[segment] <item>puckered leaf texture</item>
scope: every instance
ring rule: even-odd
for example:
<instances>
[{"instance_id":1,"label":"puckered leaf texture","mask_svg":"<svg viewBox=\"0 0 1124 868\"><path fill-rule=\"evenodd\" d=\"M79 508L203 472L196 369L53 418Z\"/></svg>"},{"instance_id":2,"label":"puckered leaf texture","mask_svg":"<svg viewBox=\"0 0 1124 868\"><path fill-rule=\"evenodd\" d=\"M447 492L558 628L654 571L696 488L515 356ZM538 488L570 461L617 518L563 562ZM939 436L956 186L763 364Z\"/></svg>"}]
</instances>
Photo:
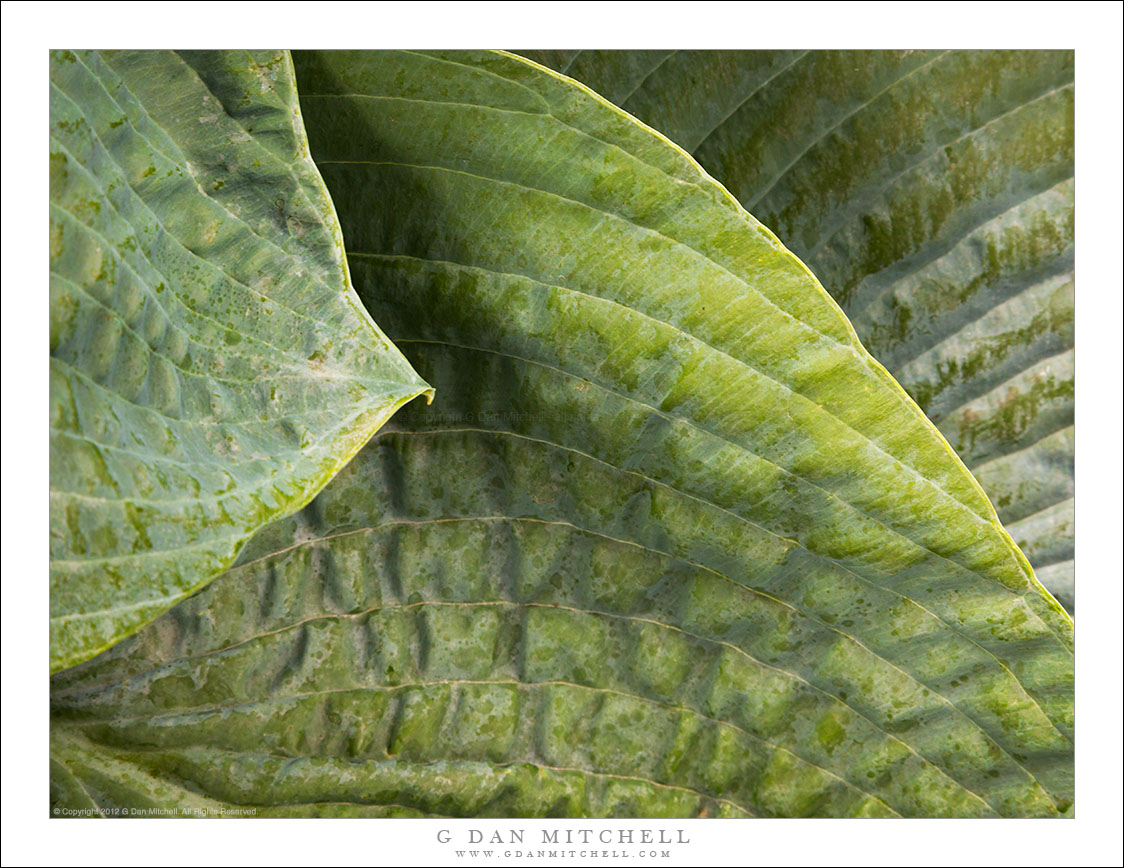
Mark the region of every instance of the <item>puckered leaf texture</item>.
<instances>
[{"instance_id":1,"label":"puckered leaf texture","mask_svg":"<svg viewBox=\"0 0 1124 868\"><path fill-rule=\"evenodd\" d=\"M231 564L244 541L260 527L305 505L398 406L428 388L371 321L350 286L334 209L308 153L288 52L58 52L51 55L50 108L50 581L51 671L81 662L150 621Z\"/></svg>"},{"instance_id":2,"label":"puckered leaf texture","mask_svg":"<svg viewBox=\"0 0 1124 868\"><path fill-rule=\"evenodd\" d=\"M1044 585L1073 612L1074 212L1074 86L1073 51L526 51L527 55L578 79L684 147L813 270L848 315L863 342L928 414L974 472Z\"/></svg>"},{"instance_id":3,"label":"puckered leaf texture","mask_svg":"<svg viewBox=\"0 0 1124 868\"><path fill-rule=\"evenodd\" d=\"M523 59L500 52L325 52L294 55L312 150L339 210L352 271L363 301L442 398L432 409L410 404L304 510L259 532L227 576L99 658L53 679L53 799L83 807L180 806L186 814L230 804L278 815L721 816L1057 816L1072 812L1073 623L1037 582L974 479L923 413L870 355L811 273L680 149L582 87Z\"/></svg>"}]
</instances>

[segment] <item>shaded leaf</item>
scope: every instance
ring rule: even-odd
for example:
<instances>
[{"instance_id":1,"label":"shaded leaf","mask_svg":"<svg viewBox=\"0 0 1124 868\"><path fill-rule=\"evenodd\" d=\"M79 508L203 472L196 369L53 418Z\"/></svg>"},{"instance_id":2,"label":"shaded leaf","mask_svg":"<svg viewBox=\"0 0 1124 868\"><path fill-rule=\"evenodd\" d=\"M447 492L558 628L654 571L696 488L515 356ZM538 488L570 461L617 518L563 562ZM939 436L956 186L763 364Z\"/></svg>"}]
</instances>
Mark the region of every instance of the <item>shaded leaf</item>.
<instances>
[{"instance_id":1,"label":"shaded leaf","mask_svg":"<svg viewBox=\"0 0 1124 868\"><path fill-rule=\"evenodd\" d=\"M573 83L505 53L330 52L295 56L313 152L336 201L362 298L442 397L432 409L411 404L302 512L262 530L227 576L114 650L55 679L52 692L59 800L81 787L100 805L150 804L155 788L283 813L606 816L1051 816L1072 811L1072 623L1037 583L974 480L912 401L860 345L844 317L806 269L677 148Z\"/></svg>"},{"instance_id":2,"label":"shaded leaf","mask_svg":"<svg viewBox=\"0 0 1124 868\"><path fill-rule=\"evenodd\" d=\"M1073 53L1069 51L570 51L526 53L577 78L684 147L811 268L847 313L866 347L890 370L964 458L1048 589L1073 612L1073 145Z\"/></svg>"},{"instance_id":3,"label":"shaded leaf","mask_svg":"<svg viewBox=\"0 0 1124 868\"><path fill-rule=\"evenodd\" d=\"M398 406L428 388L374 325L351 289L333 208L307 149L287 52L57 52L51 55L50 116L50 337L51 671L83 661L153 619L231 564L243 542L258 528L305 505Z\"/></svg>"}]
</instances>

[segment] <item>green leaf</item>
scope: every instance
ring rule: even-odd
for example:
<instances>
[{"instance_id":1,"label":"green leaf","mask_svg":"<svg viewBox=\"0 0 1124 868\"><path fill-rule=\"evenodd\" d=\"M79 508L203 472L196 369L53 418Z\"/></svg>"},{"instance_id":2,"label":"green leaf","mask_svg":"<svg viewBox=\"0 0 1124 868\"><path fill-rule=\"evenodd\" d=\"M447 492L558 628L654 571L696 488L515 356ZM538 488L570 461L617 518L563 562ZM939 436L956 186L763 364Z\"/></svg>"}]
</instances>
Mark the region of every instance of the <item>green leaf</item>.
<instances>
[{"instance_id":1,"label":"green leaf","mask_svg":"<svg viewBox=\"0 0 1124 868\"><path fill-rule=\"evenodd\" d=\"M313 152L339 208L350 260L362 298L442 396L435 407L407 406L305 510L260 532L230 573L122 645L53 681L54 799L119 808L210 799L271 813L610 816L1053 816L1072 812L1072 623L1037 583L971 475L913 402L861 346L842 314L805 267L676 147L571 81L505 53L325 52L295 55Z\"/></svg>"},{"instance_id":2,"label":"green leaf","mask_svg":"<svg viewBox=\"0 0 1124 868\"><path fill-rule=\"evenodd\" d=\"M308 152L288 52L59 52L52 53L50 68L50 360L51 671L83 661L149 622L230 565L245 540L260 527L305 505L396 408L428 388L372 322L350 287L335 211Z\"/></svg>"},{"instance_id":3,"label":"green leaf","mask_svg":"<svg viewBox=\"0 0 1124 868\"><path fill-rule=\"evenodd\" d=\"M1073 350L1074 344L1073 51L734 51L582 51L527 54L576 78L682 145L811 268L847 313L865 346L890 370L965 459L1047 588L1073 612Z\"/></svg>"}]
</instances>

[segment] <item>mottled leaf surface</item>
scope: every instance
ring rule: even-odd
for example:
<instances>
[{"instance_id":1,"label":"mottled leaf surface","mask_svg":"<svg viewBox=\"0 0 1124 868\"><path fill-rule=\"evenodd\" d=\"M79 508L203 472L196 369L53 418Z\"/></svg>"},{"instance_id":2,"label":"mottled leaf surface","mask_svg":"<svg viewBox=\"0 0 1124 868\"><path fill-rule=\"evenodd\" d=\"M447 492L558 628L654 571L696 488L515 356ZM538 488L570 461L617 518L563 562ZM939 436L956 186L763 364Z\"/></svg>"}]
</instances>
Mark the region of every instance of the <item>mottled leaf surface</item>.
<instances>
[{"instance_id":1,"label":"mottled leaf surface","mask_svg":"<svg viewBox=\"0 0 1124 868\"><path fill-rule=\"evenodd\" d=\"M110 652L53 680L56 802L83 797L104 808L158 803L258 805L263 813L611 816L1054 816L1072 812L1072 623L1038 584L973 478L915 404L861 346L843 315L808 270L682 152L608 103L561 77L505 53L333 52L295 55L312 149L338 207L360 296L441 397L431 409L412 403L304 510L261 531L226 576Z\"/></svg>"},{"instance_id":2,"label":"mottled leaf surface","mask_svg":"<svg viewBox=\"0 0 1124 868\"><path fill-rule=\"evenodd\" d=\"M866 347L889 369L945 435L975 474L1046 587L1073 612L1074 128L1073 52L1063 51L684 51L526 52L529 56L578 79L684 147L808 265L845 310Z\"/></svg>"},{"instance_id":3,"label":"mottled leaf surface","mask_svg":"<svg viewBox=\"0 0 1124 868\"><path fill-rule=\"evenodd\" d=\"M243 542L258 528L305 505L398 406L428 388L369 318L350 286L334 209L308 152L288 52L59 52L52 53L50 68L50 607L52 671L87 659L154 618L231 564Z\"/></svg>"}]
</instances>

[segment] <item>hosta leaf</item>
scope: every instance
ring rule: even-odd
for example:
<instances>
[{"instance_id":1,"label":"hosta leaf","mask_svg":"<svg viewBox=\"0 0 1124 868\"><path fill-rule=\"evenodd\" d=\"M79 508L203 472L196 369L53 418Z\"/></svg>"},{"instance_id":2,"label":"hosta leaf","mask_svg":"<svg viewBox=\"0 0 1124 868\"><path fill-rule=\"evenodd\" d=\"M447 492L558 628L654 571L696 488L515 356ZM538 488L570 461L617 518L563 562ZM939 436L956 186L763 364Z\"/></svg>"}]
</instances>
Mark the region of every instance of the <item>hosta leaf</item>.
<instances>
[{"instance_id":1,"label":"hosta leaf","mask_svg":"<svg viewBox=\"0 0 1124 868\"><path fill-rule=\"evenodd\" d=\"M288 52L57 52L50 57L50 341L51 670L83 661L151 620L231 564L243 542L259 527L304 505L398 406L428 388L371 321L350 287L335 213L308 152Z\"/></svg>"},{"instance_id":2,"label":"hosta leaf","mask_svg":"<svg viewBox=\"0 0 1124 868\"><path fill-rule=\"evenodd\" d=\"M1060 601L1073 611L1073 239L1073 53L1069 51L734 51L527 52L576 78L682 145L810 267L845 310L865 345L906 388L967 462L1041 579Z\"/></svg>"},{"instance_id":3,"label":"hosta leaf","mask_svg":"<svg viewBox=\"0 0 1124 868\"><path fill-rule=\"evenodd\" d=\"M340 211L351 266L364 301L442 396L433 409L410 405L303 511L260 532L230 573L116 649L54 680L55 798L116 806L197 802L260 806L262 813L622 816L1052 816L1072 810L1072 623L1040 587L973 479L917 407L860 345L845 318L808 271L682 152L603 100L545 69L504 53L330 52L295 56L313 151Z\"/></svg>"}]
</instances>

